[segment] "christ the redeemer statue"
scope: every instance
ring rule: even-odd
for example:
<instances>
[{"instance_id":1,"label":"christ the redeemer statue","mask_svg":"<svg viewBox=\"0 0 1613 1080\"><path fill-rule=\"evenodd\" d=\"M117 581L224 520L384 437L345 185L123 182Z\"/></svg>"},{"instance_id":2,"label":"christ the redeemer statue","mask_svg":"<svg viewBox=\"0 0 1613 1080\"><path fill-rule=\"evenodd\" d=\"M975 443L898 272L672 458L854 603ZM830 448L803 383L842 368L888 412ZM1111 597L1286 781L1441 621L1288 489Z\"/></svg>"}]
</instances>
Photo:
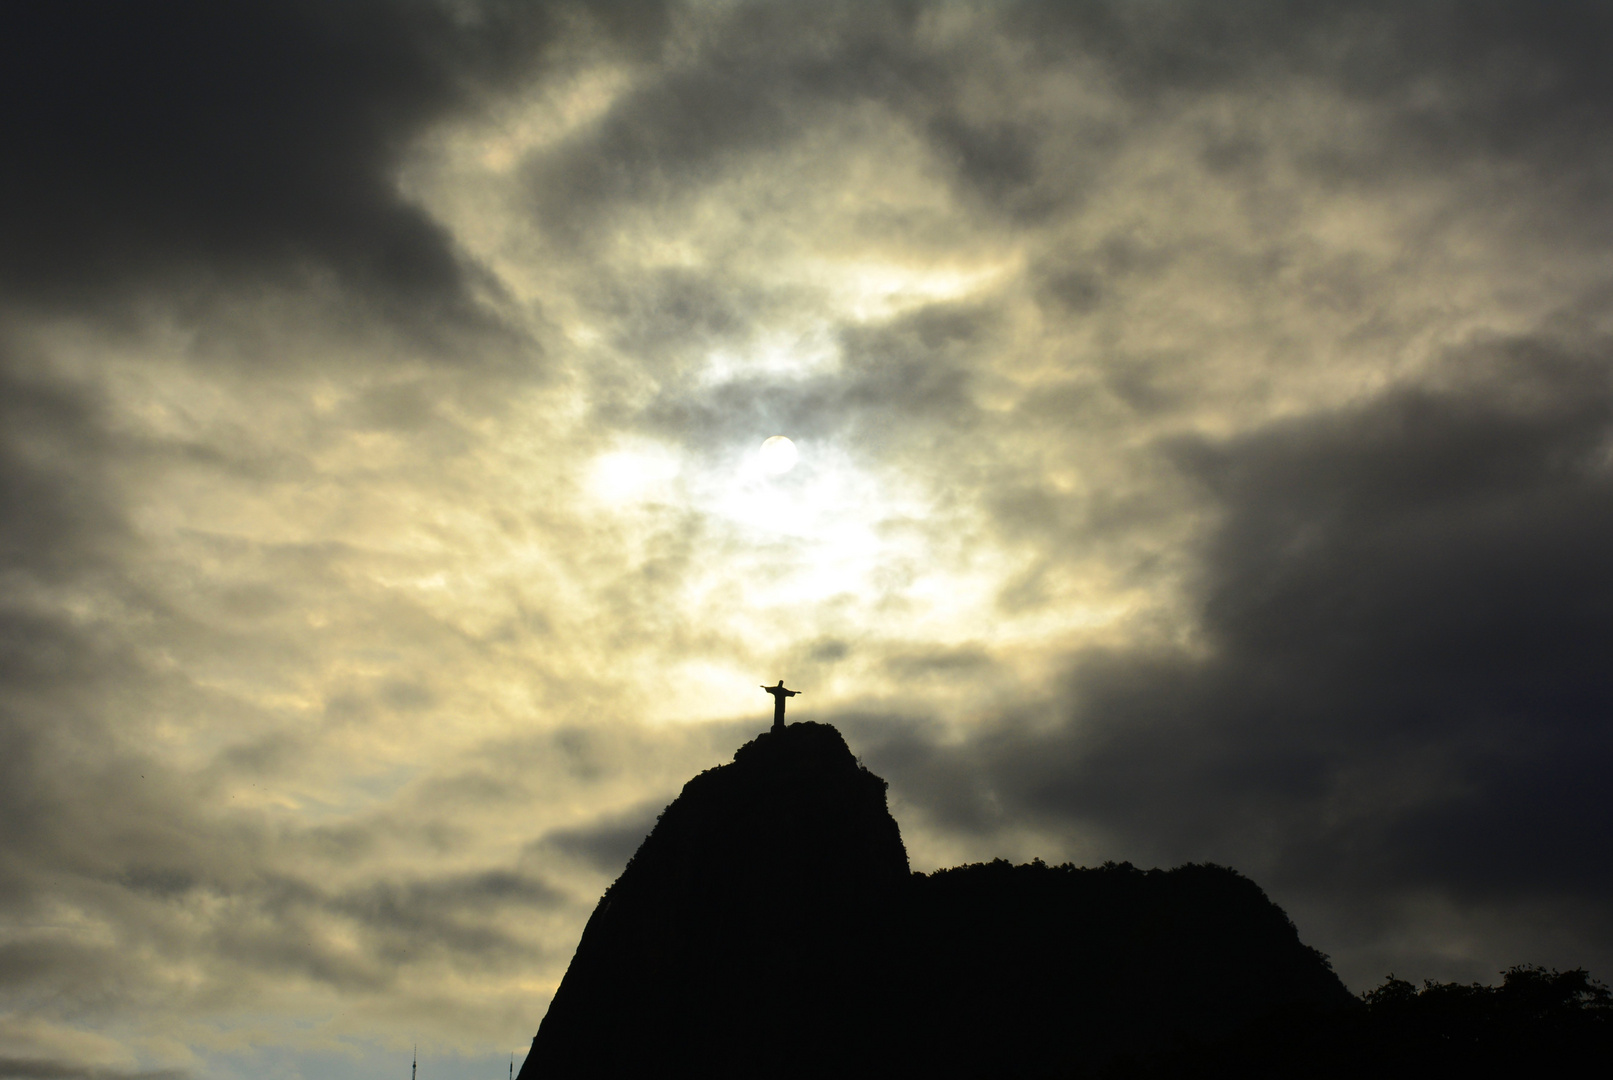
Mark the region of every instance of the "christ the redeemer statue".
<instances>
[{"instance_id":1,"label":"christ the redeemer statue","mask_svg":"<svg viewBox=\"0 0 1613 1080\"><path fill-rule=\"evenodd\" d=\"M761 686L762 689L773 696L775 701L774 721L772 731L776 732L782 730L784 726L785 703L788 696L795 696L802 692L786 689L781 678L776 686Z\"/></svg>"}]
</instances>

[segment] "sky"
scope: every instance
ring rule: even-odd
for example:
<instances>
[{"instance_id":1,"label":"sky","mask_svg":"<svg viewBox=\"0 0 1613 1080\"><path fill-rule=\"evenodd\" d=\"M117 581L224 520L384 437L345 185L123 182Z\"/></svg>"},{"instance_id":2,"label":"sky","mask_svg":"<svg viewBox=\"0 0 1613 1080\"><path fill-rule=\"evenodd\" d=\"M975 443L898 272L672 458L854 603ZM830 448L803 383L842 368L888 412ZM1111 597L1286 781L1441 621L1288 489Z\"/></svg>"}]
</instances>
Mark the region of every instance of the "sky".
<instances>
[{"instance_id":1,"label":"sky","mask_svg":"<svg viewBox=\"0 0 1613 1080\"><path fill-rule=\"evenodd\" d=\"M1613 67L1613 8L1564 2L518 3L507 0L40 1L7 7L0 47L0 983L0 1077L160 1080L402 1077L418 1044L422 1078L500 1076L526 1049L594 904L682 783L767 727L777 678L800 690L789 717L835 724L888 791L915 871L988 859L1231 865L1260 883L1356 992L1387 976L1486 981L1519 962L1613 974ZM763 469L761 442L782 434L800 450L788 473Z\"/></svg>"}]
</instances>

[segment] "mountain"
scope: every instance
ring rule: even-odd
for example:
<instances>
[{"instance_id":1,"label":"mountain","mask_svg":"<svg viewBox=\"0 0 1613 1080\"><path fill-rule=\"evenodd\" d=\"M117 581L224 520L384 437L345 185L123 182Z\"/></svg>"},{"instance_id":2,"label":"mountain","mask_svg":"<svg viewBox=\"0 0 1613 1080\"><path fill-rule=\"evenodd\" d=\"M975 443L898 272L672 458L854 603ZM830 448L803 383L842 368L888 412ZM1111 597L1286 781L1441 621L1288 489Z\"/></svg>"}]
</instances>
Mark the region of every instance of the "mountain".
<instances>
[{"instance_id":1,"label":"mountain","mask_svg":"<svg viewBox=\"0 0 1613 1080\"><path fill-rule=\"evenodd\" d=\"M1159 1054L1184 1041L1218 1040L1275 1011L1325 1012L1347 1009L1355 1002L1321 953L1302 944L1292 923L1254 882L1225 867L1189 864L1168 871L1110 864L1094 869L999 862L914 875L906 908L903 967L920 1003L907 1019L908 1059L939 1075L1077 1075L1101 1069L1119 1057Z\"/></svg>"},{"instance_id":2,"label":"mountain","mask_svg":"<svg viewBox=\"0 0 1613 1080\"><path fill-rule=\"evenodd\" d=\"M737 751L731 764L710 769L689 781L594 910L520 1074L522 1080L546 1077L657 1075L687 1071L711 1075L781 1075L799 1065L829 1067L843 1053L874 1038L879 1003L871 998L870 964L888 951L892 920L911 877L898 826L886 808L886 782L859 766L836 728L800 722L758 737Z\"/></svg>"},{"instance_id":3,"label":"mountain","mask_svg":"<svg viewBox=\"0 0 1613 1080\"><path fill-rule=\"evenodd\" d=\"M1132 1055L1161 1053L1189 1039L1217 1039L1279 1009L1340 1010L1354 1002L1321 955L1301 943L1292 924L1253 882L1225 868L1204 865L1144 871L1123 864L1090 869L994 863L914 875L886 800L886 782L859 765L834 727L802 722L760 736L736 752L733 762L690 779L597 906L520 1072L522 1080L589 1076L1080 1075Z\"/></svg>"}]
</instances>

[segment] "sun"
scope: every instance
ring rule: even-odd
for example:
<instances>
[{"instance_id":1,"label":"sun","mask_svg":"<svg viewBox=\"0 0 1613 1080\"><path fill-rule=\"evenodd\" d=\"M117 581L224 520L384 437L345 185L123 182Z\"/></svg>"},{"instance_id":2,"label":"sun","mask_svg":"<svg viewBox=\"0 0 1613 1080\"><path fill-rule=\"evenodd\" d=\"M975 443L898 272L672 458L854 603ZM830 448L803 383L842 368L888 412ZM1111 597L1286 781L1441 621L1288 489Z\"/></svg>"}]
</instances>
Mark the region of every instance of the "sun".
<instances>
[{"instance_id":1,"label":"sun","mask_svg":"<svg viewBox=\"0 0 1613 1080\"><path fill-rule=\"evenodd\" d=\"M771 437L764 441L759 452L760 466L769 474L780 475L789 471L795 466L799 458L799 450L789 438L780 435Z\"/></svg>"}]
</instances>

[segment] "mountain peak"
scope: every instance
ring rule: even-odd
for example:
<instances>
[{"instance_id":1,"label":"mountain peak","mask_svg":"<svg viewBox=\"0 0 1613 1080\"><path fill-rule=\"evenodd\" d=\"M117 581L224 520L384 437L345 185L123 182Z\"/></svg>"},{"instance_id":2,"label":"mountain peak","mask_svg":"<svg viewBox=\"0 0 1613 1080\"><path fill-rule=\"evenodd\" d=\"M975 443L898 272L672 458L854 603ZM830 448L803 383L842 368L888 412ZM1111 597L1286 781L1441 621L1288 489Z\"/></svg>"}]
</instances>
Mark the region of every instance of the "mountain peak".
<instances>
[{"instance_id":1,"label":"mountain peak","mask_svg":"<svg viewBox=\"0 0 1613 1080\"><path fill-rule=\"evenodd\" d=\"M1283 1005L1333 1006L1350 999L1322 956L1302 944L1287 917L1252 883L1228 869L1205 866L1143 872L1125 864L1094 869L994 863L912 875L897 825L886 807L886 782L862 766L834 726L807 722L776 728L741 746L731 761L689 780L595 909L523 1067L520 1080L542 1077L677 1075L814 1076L919 1070L935 1076L1000 1074L1004 1048L1031 1072L1065 1059L1077 1041L1088 1062L1226 1028Z\"/></svg>"},{"instance_id":2,"label":"mountain peak","mask_svg":"<svg viewBox=\"0 0 1613 1080\"><path fill-rule=\"evenodd\" d=\"M898 827L886 807L887 782L860 765L835 727L806 721L761 734L735 751L732 764L712 768L691 779L663 814L614 888L638 889L638 879L671 858L708 881L719 881L739 894L765 896L773 889L788 885L794 897L769 898L793 906L837 880L850 879L875 890L900 887L908 875L908 861Z\"/></svg>"},{"instance_id":3,"label":"mountain peak","mask_svg":"<svg viewBox=\"0 0 1613 1080\"><path fill-rule=\"evenodd\" d=\"M689 780L595 909L520 1076L666 1075L666 1061L702 1062L702 1070L723 1074L752 1071L756 1054L797 1040L801 1018L835 1014L831 1027L860 1022L847 1013L871 1005L846 987L868 986L865 966L889 939L890 919L910 876L906 852L886 804L886 782L860 765L834 726L807 722L764 733L737 750L732 763L708 770Z\"/></svg>"}]
</instances>

